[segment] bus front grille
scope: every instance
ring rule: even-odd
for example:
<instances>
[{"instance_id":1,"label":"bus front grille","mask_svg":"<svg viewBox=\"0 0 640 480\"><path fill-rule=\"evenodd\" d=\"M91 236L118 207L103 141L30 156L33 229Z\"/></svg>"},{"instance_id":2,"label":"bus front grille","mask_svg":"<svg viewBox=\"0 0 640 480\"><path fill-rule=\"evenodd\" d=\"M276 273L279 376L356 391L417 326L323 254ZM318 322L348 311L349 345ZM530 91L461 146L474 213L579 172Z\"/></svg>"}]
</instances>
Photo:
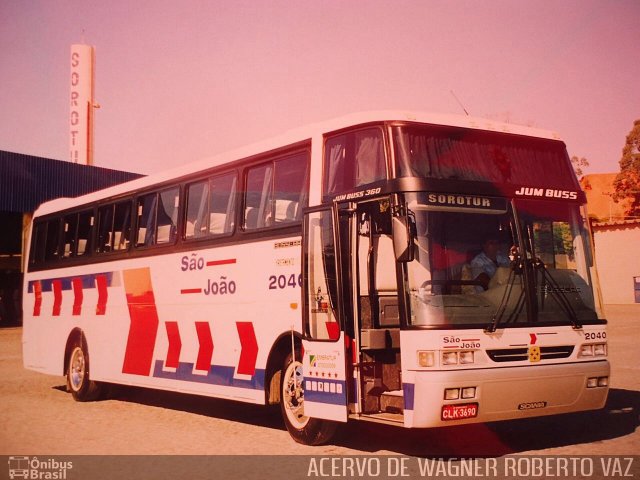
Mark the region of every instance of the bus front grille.
<instances>
[{"instance_id":1,"label":"bus front grille","mask_svg":"<svg viewBox=\"0 0 640 480\"><path fill-rule=\"evenodd\" d=\"M529 359L529 353L528 348L511 348L509 349L499 349L487 350L487 353L493 362L506 362L525 361ZM574 350L574 346L571 345L567 346L550 346L540 347L540 360L560 359L570 357Z\"/></svg>"}]
</instances>

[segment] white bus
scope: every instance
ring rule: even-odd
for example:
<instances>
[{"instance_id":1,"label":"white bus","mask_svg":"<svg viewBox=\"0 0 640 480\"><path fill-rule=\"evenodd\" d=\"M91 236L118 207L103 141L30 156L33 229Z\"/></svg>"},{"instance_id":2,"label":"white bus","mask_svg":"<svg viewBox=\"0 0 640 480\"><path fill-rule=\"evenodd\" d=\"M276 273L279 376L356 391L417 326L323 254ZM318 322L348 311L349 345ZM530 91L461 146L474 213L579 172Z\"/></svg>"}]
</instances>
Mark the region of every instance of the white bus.
<instances>
[{"instance_id":1,"label":"white bus","mask_svg":"<svg viewBox=\"0 0 640 480\"><path fill-rule=\"evenodd\" d=\"M464 117L382 112L355 115L296 131L278 139L77 198L49 201L35 212L24 284L24 367L66 377L69 392L79 401L98 399L110 382L265 404L280 404L286 427L296 441L312 445L328 441L338 424L350 420L374 421L409 428L457 425L599 409L606 403L610 371L606 333L584 209L585 198L573 172L564 144L554 133Z\"/></svg>"}]
</instances>

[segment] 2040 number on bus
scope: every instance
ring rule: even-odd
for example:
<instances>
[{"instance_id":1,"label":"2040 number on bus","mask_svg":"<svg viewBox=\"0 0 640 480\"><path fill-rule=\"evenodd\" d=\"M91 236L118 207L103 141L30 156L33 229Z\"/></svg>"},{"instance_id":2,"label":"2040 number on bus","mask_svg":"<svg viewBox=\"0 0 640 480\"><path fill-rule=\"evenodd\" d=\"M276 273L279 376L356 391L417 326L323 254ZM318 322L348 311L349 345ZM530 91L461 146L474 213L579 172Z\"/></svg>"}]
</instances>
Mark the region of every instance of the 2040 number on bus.
<instances>
[{"instance_id":1,"label":"2040 number on bus","mask_svg":"<svg viewBox=\"0 0 640 480\"><path fill-rule=\"evenodd\" d=\"M272 290L302 287L302 274L291 274L289 275L271 275L269 278L269 289Z\"/></svg>"}]
</instances>

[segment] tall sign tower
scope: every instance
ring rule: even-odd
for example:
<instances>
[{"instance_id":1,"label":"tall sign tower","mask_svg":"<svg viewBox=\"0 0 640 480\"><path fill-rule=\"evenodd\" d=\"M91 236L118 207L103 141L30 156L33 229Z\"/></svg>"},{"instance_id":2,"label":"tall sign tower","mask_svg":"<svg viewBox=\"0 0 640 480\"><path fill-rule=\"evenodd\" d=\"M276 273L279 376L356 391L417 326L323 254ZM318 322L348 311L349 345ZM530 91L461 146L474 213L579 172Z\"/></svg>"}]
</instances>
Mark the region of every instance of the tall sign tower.
<instances>
[{"instance_id":1,"label":"tall sign tower","mask_svg":"<svg viewBox=\"0 0 640 480\"><path fill-rule=\"evenodd\" d=\"M70 161L74 163L93 165L93 120L94 98L94 72L95 52L92 46L74 43L71 47L70 64L71 68L70 83L70 135L69 139L70 153Z\"/></svg>"}]
</instances>

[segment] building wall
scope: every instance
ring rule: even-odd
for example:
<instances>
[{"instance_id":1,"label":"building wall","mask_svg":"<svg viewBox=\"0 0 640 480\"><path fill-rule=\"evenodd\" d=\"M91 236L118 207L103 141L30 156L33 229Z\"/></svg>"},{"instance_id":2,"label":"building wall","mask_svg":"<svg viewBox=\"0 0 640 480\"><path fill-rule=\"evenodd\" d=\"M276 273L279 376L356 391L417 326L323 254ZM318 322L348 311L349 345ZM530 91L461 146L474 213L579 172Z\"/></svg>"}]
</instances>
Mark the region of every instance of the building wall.
<instances>
[{"instance_id":1,"label":"building wall","mask_svg":"<svg viewBox=\"0 0 640 480\"><path fill-rule=\"evenodd\" d=\"M22 267L31 214L42 202L61 197L74 197L138 178L140 174L125 172L99 167L85 165L10 152L0 150L0 327L8 325L17 325L21 323Z\"/></svg>"},{"instance_id":2,"label":"building wall","mask_svg":"<svg viewBox=\"0 0 640 480\"><path fill-rule=\"evenodd\" d=\"M640 277L640 221L628 221L624 222L601 223L593 225L596 262L604 304L635 304L634 277Z\"/></svg>"}]
</instances>

